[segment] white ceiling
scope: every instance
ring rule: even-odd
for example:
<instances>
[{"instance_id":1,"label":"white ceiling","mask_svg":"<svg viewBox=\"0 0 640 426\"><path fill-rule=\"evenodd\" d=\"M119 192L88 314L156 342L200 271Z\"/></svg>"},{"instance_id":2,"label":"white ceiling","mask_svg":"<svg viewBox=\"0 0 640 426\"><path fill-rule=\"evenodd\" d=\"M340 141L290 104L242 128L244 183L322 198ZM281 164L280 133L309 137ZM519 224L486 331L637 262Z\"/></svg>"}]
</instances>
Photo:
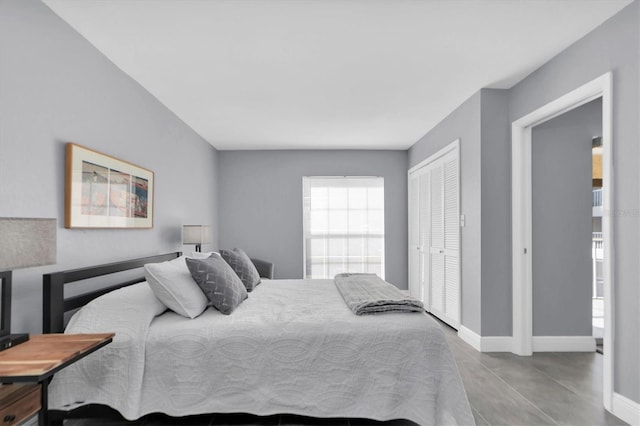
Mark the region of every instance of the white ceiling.
<instances>
[{"instance_id":1,"label":"white ceiling","mask_svg":"<svg viewBox=\"0 0 640 426\"><path fill-rule=\"evenodd\" d=\"M126 73L131 76L217 149L407 149L481 87L507 89L631 2L625 0L185 0L43 0L46 4Z\"/></svg>"}]
</instances>

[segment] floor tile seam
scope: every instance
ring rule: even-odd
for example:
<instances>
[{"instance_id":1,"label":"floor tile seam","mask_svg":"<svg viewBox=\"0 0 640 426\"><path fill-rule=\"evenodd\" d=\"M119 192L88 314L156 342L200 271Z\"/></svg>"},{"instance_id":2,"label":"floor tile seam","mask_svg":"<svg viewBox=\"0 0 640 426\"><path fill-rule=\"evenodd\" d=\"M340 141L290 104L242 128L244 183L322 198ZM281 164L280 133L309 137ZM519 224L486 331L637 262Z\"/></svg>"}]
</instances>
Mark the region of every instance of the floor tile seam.
<instances>
[{"instance_id":1,"label":"floor tile seam","mask_svg":"<svg viewBox=\"0 0 640 426\"><path fill-rule=\"evenodd\" d=\"M480 417L487 425L491 425L491 423L487 421L487 420L473 404L469 403L472 409L472 415L474 411L476 413L480 416Z\"/></svg>"},{"instance_id":2,"label":"floor tile seam","mask_svg":"<svg viewBox=\"0 0 640 426\"><path fill-rule=\"evenodd\" d=\"M576 396L580 399L584 400L590 403L592 403L589 399L579 394L573 389L560 382L554 377L543 370L538 368L536 365L531 365L534 369L538 371L546 377L550 379ZM604 408L604 405L602 401L603 406ZM602 386L603 388L603 384L602 382Z\"/></svg>"},{"instance_id":3,"label":"floor tile seam","mask_svg":"<svg viewBox=\"0 0 640 426\"><path fill-rule=\"evenodd\" d=\"M463 357L473 360L475 360L471 351L460 345L459 345L458 349L459 353L461 353ZM471 347L470 348L470 349L475 351L475 349ZM462 343L466 344L465 342Z\"/></svg>"},{"instance_id":4,"label":"floor tile seam","mask_svg":"<svg viewBox=\"0 0 640 426\"><path fill-rule=\"evenodd\" d=\"M577 391L559 381L553 376L549 374L532 363L527 363L528 367L529 366L546 377L570 392L578 398L586 401L592 404L594 403L591 400L584 396L576 392ZM562 357L563 353L555 352L548 352L555 357L560 358ZM502 367L495 367L495 369L499 369ZM487 366L491 371L492 367Z\"/></svg>"},{"instance_id":5,"label":"floor tile seam","mask_svg":"<svg viewBox=\"0 0 640 426\"><path fill-rule=\"evenodd\" d=\"M568 354L576 354L593 353L597 353L594 351L592 352L543 352L549 354L550 354L559 359L562 359L566 361L568 357ZM573 368L577 365L573 363L569 366L567 366L566 364L562 365L569 368ZM542 352L537 352L540 353L544 353Z\"/></svg>"},{"instance_id":6,"label":"floor tile seam","mask_svg":"<svg viewBox=\"0 0 640 426\"><path fill-rule=\"evenodd\" d=\"M554 379L553 377L547 374L543 371L539 369L534 366L530 366L533 368L538 372L539 372L546 378L568 391L577 398L577 400L590 405L596 408L600 408L604 409L604 405L600 406L592 401L593 400L577 393L577 392ZM539 410L543 411L540 407ZM498 366L497 369L501 369ZM550 415L547 416L551 417Z\"/></svg>"},{"instance_id":7,"label":"floor tile seam","mask_svg":"<svg viewBox=\"0 0 640 426\"><path fill-rule=\"evenodd\" d=\"M471 352L464 348L465 347L459 346L458 351L454 351L454 350L450 348L451 352L454 357L454 361L455 361L457 362L455 363L468 361L479 362L472 354ZM455 353L461 353L463 359L460 360L456 359ZM470 347L471 349L475 351L474 347ZM465 345L467 343L463 341L462 341Z\"/></svg>"},{"instance_id":8,"label":"floor tile seam","mask_svg":"<svg viewBox=\"0 0 640 426\"><path fill-rule=\"evenodd\" d=\"M480 362L479 364L486 369L501 382L505 384L508 388L512 390L518 395L524 399L527 403L533 407L538 411L545 417L551 420L551 424L555 425L559 425L554 418L553 418L545 412L539 407L523 395L520 392L499 376L490 368Z\"/></svg>"}]
</instances>

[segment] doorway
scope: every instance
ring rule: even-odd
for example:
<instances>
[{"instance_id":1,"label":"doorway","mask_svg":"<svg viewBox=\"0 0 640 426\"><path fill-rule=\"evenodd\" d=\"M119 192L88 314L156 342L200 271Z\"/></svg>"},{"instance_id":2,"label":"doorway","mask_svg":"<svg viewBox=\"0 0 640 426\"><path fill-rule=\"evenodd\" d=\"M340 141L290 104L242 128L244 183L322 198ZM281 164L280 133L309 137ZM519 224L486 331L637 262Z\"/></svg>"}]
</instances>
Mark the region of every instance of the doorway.
<instances>
[{"instance_id":1,"label":"doorway","mask_svg":"<svg viewBox=\"0 0 640 426\"><path fill-rule=\"evenodd\" d=\"M532 235L532 195L531 168L532 131L533 127L598 98L602 98L602 139L603 211L611 211L613 190L611 177L612 173L612 77L610 72L593 80L517 120L512 123L512 243L513 297L513 340L512 352L519 355L527 356L533 354ZM614 348L612 344L613 328L612 314L614 289L612 277L613 252L612 247L612 224L609 216L604 215L602 220L604 257L603 262L603 276L606 283L604 294L604 345L607 349L603 355L604 377L603 392L604 406L607 410L612 411Z\"/></svg>"},{"instance_id":2,"label":"doorway","mask_svg":"<svg viewBox=\"0 0 640 426\"><path fill-rule=\"evenodd\" d=\"M604 257L602 226L603 208L602 209L603 191L602 160L602 136L592 138L592 245L591 249L592 261L592 333L596 341L596 351L603 354L604 318L604 288L605 284L603 271Z\"/></svg>"},{"instance_id":3,"label":"doorway","mask_svg":"<svg viewBox=\"0 0 640 426\"><path fill-rule=\"evenodd\" d=\"M597 195L602 195L601 176L595 183L593 177L593 140L602 135L602 99L598 98L533 127L532 132L532 245L531 251L533 283L532 287L533 309L533 352L545 350L539 343L561 339L565 342L547 350L577 351L592 351L596 349L593 333L593 309L603 299L594 299L593 227L599 223L593 217L593 184L599 185ZM597 227L598 235L602 235L602 227ZM598 286L602 291L602 282Z\"/></svg>"}]
</instances>

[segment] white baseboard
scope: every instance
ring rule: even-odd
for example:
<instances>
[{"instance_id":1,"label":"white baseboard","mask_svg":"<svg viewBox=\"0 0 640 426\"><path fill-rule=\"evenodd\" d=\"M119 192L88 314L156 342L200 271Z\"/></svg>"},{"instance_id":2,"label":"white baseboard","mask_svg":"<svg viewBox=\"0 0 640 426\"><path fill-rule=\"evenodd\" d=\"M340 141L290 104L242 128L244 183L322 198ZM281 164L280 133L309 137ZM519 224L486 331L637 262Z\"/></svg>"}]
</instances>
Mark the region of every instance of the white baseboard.
<instances>
[{"instance_id":1,"label":"white baseboard","mask_svg":"<svg viewBox=\"0 0 640 426\"><path fill-rule=\"evenodd\" d=\"M482 348L482 352L512 352L513 348L512 340L512 336L486 336L481 338L482 340L481 346Z\"/></svg>"},{"instance_id":2,"label":"white baseboard","mask_svg":"<svg viewBox=\"0 0 640 426\"><path fill-rule=\"evenodd\" d=\"M595 339L593 336L533 336L533 352L594 352L596 348Z\"/></svg>"},{"instance_id":3,"label":"white baseboard","mask_svg":"<svg viewBox=\"0 0 640 426\"><path fill-rule=\"evenodd\" d=\"M481 336L469 329L461 325L458 332L458 336L464 341L480 352L511 352L512 348L512 336Z\"/></svg>"},{"instance_id":4,"label":"white baseboard","mask_svg":"<svg viewBox=\"0 0 640 426\"><path fill-rule=\"evenodd\" d=\"M618 393L613 393L612 402L612 413L619 418L633 426L640 426L640 404Z\"/></svg>"},{"instance_id":5,"label":"white baseboard","mask_svg":"<svg viewBox=\"0 0 640 426\"><path fill-rule=\"evenodd\" d=\"M481 336L480 336L471 330L462 325L458 328L458 336L464 341L470 345L476 350L481 352Z\"/></svg>"},{"instance_id":6,"label":"white baseboard","mask_svg":"<svg viewBox=\"0 0 640 426\"><path fill-rule=\"evenodd\" d=\"M592 336L533 336L533 352L595 352L595 340ZM464 341L480 352L512 352L512 336L481 336L464 326L460 326L458 332L458 336Z\"/></svg>"}]
</instances>

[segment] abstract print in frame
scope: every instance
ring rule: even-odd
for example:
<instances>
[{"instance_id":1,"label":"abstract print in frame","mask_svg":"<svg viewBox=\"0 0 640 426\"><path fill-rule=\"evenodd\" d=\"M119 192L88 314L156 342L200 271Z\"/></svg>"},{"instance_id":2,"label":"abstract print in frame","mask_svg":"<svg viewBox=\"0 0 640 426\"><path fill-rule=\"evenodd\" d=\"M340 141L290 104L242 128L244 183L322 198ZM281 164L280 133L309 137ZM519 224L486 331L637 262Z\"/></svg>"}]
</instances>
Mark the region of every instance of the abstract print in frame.
<instances>
[{"instance_id":1,"label":"abstract print in frame","mask_svg":"<svg viewBox=\"0 0 640 426\"><path fill-rule=\"evenodd\" d=\"M65 206L65 228L151 228L153 224L153 195L154 175L152 171L73 143L68 143L66 147L66 183Z\"/></svg>"}]
</instances>

